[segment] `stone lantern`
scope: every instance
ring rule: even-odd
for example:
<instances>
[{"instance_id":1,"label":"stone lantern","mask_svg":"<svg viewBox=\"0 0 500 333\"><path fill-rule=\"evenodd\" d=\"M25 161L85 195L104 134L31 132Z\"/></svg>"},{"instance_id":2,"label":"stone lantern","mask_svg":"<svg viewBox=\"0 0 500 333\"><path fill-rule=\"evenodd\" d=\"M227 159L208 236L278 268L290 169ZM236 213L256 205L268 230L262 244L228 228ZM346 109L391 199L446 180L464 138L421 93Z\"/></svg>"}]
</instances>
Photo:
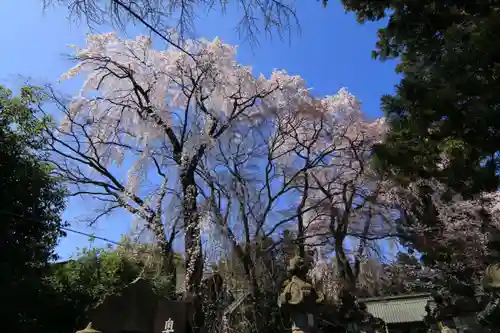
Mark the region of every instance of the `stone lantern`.
<instances>
[{"instance_id":1,"label":"stone lantern","mask_svg":"<svg viewBox=\"0 0 500 333\"><path fill-rule=\"evenodd\" d=\"M280 295L278 301L278 305L289 313L293 322L292 331L295 333L317 333L317 324L315 319L319 304L321 304L323 300L311 283L307 282L307 275L310 268L310 263L305 261L302 257L295 257L290 261L289 272L292 276L290 280L287 281L283 291Z\"/></svg>"}]
</instances>

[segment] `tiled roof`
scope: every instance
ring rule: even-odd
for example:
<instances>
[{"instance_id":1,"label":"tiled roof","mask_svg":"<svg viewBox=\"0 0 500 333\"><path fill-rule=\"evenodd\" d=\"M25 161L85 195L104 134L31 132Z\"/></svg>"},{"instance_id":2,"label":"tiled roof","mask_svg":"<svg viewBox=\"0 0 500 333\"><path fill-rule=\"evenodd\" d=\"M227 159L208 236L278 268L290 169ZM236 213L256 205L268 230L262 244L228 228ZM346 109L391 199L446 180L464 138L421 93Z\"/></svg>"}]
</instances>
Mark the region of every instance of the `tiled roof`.
<instances>
[{"instance_id":1,"label":"tiled roof","mask_svg":"<svg viewBox=\"0 0 500 333\"><path fill-rule=\"evenodd\" d=\"M374 316L383 320L388 324L395 323L422 322L426 314L425 308L430 297L428 294L422 294L420 295L413 295L392 297L375 299L375 298L363 300L367 307L368 312Z\"/></svg>"}]
</instances>

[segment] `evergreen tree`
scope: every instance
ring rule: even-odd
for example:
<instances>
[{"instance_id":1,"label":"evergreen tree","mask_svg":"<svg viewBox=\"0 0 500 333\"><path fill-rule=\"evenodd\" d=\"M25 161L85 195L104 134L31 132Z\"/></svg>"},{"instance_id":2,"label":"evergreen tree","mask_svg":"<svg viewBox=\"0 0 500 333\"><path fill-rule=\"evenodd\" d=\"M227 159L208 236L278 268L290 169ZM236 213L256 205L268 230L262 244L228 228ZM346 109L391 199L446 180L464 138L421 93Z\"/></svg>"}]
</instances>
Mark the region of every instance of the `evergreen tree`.
<instances>
[{"instance_id":1,"label":"evergreen tree","mask_svg":"<svg viewBox=\"0 0 500 333\"><path fill-rule=\"evenodd\" d=\"M2 312L4 324L14 332L36 332L42 324L44 307L40 305L46 289L42 281L49 268L49 262L55 259L54 249L58 239L63 234L60 228L62 224L61 215L64 208L64 191L55 178L51 177L49 167L42 162L42 157L39 151L43 146L42 129L47 119L38 119L30 106L34 99L34 90L30 88L22 89L20 97L14 97L8 89L0 87L0 243L0 284L2 298L8 302Z\"/></svg>"},{"instance_id":2,"label":"evergreen tree","mask_svg":"<svg viewBox=\"0 0 500 333\"><path fill-rule=\"evenodd\" d=\"M494 46L500 31L500 1L457 1L365 0L343 0L346 9L355 12L360 22L375 21L388 18L387 26L379 31L379 40L373 57L383 60L399 57L401 61L396 70L404 77L396 88L396 94L382 97L382 106L391 126L391 130L384 144L377 148L377 154L381 162L402 180L428 178L436 178L467 196L482 191L496 190L499 183L498 169L500 144L500 117L497 113L500 105L500 96L497 92L500 85L500 51Z\"/></svg>"}]
</instances>

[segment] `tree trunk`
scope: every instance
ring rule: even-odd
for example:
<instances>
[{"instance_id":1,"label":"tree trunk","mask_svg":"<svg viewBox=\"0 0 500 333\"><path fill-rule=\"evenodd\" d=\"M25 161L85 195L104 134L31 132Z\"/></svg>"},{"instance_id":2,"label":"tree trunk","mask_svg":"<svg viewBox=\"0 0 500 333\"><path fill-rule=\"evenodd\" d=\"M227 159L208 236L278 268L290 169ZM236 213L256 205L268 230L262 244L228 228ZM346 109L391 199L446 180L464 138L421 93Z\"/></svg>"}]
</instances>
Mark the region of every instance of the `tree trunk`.
<instances>
[{"instance_id":1,"label":"tree trunk","mask_svg":"<svg viewBox=\"0 0 500 333\"><path fill-rule=\"evenodd\" d=\"M336 259L339 270L340 276L343 286L343 288L352 292L356 289L356 280L348 259L344 249L344 242L345 238L344 234L337 233L335 236L335 243Z\"/></svg>"},{"instance_id":2,"label":"tree trunk","mask_svg":"<svg viewBox=\"0 0 500 333\"><path fill-rule=\"evenodd\" d=\"M297 237L298 243L299 256L304 259L305 257L305 240L304 219L304 215L303 211L306 204L308 198L309 184L309 178L306 172L304 179L304 188L302 198L296 210L297 218L297 223L298 233Z\"/></svg>"},{"instance_id":3,"label":"tree trunk","mask_svg":"<svg viewBox=\"0 0 500 333\"><path fill-rule=\"evenodd\" d=\"M202 311L201 283L203 266L201 242L201 232L199 222L199 214L197 210L197 199L198 193L195 181L194 168L188 167L187 170L183 170L181 174L181 178L183 194L183 211L185 235L185 252L186 256L185 267L185 291L184 298L191 303L189 323L193 332L199 332L203 325L204 317Z\"/></svg>"},{"instance_id":4,"label":"tree trunk","mask_svg":"<svg viewBox=\"0 0 500 333\"><path fill-rule=\"evenodd\" d=\"M247 252L242 255L242 259L245 272L250 283L250 295L253 309L252 318L256 326L257 331L260 331L260 327L262 327L263 322L263 318L258 318L259 314L264 314L261 310L261 303L262 299L260 294L260 290L258 284L257 274L250 254L251 253ZM247 247L247 251L251 251L249 247Z\"/></svg>"}]
</instances>

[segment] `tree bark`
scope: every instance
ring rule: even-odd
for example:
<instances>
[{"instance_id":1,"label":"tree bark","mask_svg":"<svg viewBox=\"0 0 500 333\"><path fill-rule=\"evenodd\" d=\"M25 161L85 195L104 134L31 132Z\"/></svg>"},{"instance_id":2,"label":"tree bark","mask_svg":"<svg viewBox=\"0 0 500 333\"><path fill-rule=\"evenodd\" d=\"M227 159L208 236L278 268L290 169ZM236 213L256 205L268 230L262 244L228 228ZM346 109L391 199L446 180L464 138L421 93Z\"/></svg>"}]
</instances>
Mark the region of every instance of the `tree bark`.
<instances>
[{"instance_id":1,"label":"tree bark","mask_svg":"<svg viewBox=\"0 0 500 333\"><path fill-rule=\"evenodd\" d=\"M198 192L195 181L194 168L189 167L181 172L181 179L183 194L183 211L185 235L185 251L186 255L185 268L185 285L184 298L190 302L191 311L188 312L191 318L188 318L190 324L193 332L199 332L203 326L204 318L202 310L201 283L203 265L201 243L201 232L199 222L199 214L197 208L197 200Z\"/></svg>"}]
</instances>

